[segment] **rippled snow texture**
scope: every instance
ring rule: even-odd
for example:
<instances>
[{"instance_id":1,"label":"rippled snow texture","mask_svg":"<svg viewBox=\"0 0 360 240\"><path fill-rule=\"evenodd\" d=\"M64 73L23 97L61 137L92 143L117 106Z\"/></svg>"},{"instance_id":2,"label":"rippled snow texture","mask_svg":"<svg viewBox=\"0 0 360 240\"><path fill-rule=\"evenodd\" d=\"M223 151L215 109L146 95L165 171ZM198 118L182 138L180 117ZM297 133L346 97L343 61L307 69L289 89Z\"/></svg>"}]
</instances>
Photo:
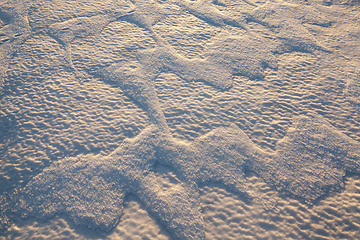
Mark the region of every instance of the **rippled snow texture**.
<instances>
[{"instance_id":1,"label":"rippled snow texture","mask_svg":"<svg viewBox=\"0 0 360 240\"><path fill-rule=\"evenodd\" d=\"M0 45L1 143L1 196L0 200L2 233L10 235L17 231L14 224L38 224L25 219L33 216L43 220L56 216L52 221L68 226L59 216L63 216L82 228L89 227L104 237L118 226L111 236L134 237L135 232L119 230L127 222L128 210L138 203L134 216L142 215L144 222L161 225L143 232L143 237L172 237L176 239L235 238L246 236L257 238L279 236L284 238L315 237L352 237L358 228L356 222L340 230L320 220L316 211L325 219L330 219L341 206L321 210L320 199L343 187L345 174L359 174L360 167L359 94L359 25L356 1L345 7L325 7L329 2L323 4L272 0L268 2L189 0L149 1L24 1L13 0L0 3ZM236 218L239 230L229 231L231 215L219 215L219 221L212 218L207 205L226 195L231 195L232 201L237 197L248 213ZM298 222L287 231L273 223L285 218L291 223ZM284 205L300 206L297 211L310 213L299 218ZM245 222L255 214L256 222L250 232ZM229 230L210 231L209 222ZM228 211L232 204L224 203L217 211ZM216 194L215 200L211 200L208 189ZM208 188L214 183L226 189ZM66 231L62 234L73 236L77 233ZM301 202L315 205L312 210ZM285 196L280 199L275 189Z\"/></svg>"}]
</instances>

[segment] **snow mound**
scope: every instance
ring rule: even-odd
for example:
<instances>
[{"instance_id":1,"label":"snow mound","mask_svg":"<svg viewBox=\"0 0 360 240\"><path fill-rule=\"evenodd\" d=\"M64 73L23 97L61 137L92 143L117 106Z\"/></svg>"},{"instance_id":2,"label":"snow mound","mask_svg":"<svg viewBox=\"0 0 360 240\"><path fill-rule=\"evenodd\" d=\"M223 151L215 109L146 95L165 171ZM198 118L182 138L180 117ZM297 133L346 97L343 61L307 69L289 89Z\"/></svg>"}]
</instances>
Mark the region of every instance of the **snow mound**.
<instances>
[{"instance_id":1,"label":"snow mound","mask_svg":"<svg viewBox=\"0 0 360 240\"><path fill-rule=\"evenodd\" d=\"M35 216L42 218L47 218L51 217L56 213L65 213L71 217L76 224L80 224L91 227L96 226L105 230L110 230L117 222L122 212L124 195L121 182L108 181L114 177L115 172L108 170L107 159L100 156L87 155L74 158L65 159L55 163L38 175L19 193L14 195L15 208L11 210L23 217ZM107 173L107 178L102 177Z\"/></svg>"},{"instance_id":2,"label":"snow mound","mask_svg":"<svg viewBox=\"0 0 360 240\"><path fill-rule=\"evenodd\" d=\"M184 1L178 1L174 3L195 16L200 19L210 24L217 26L221 26L230 25L236 27L242 28L248 31L248 28L245 23L246 22L245 18L239 17L235 18L227 16L220 11L215 6L215 4L225 6L225 3L221 3L218 1L207 0L191 1L186 0Z\"/></svg>"},{"instance_id":3,"label":"snow mound","mask_svg":"<svg viewBox=\"0 0 360 240\"><path fill-rule=\"evenodd\" d=\"M134 194L143 202L145 207L169 232L176 239L204 239L205 235L199 199L199 185L214 182L221 183L231 190L271 208L268 199L261 199L247 189L244 172L251 170L270 184L311 204L329 191L339 188L346 173L360 173L360 144L338 131L319 116L305 116L296 118L284 139L278 143L276 151L272 153L265 152L258 148L240 128L235 125L218 128L192 142L182 142L172 137L157 97L154 80L161 72L172 72L185 81L203 81L221 90L232 88L233 75L243 75L253 79L264 78L263 69L267 67L275 69L277 64L274 54L290 51L312 52L325 49L302 24L306 23L327 26L331 23L311 5L300 6L279 0L272 0L243 14L244 18L231 18L222 13L209 0L173 2L177 6L212 25L239 27L247 31L239 37L228 33L216 37L216 41L207 45L203 58L188 59L177 53L172 46L152 30L152 26L171 14L176 13L176 7L155 1L134 0L134 9L123 11L113 8L103 12L85 16L74 13L71 19L49 24L47 32L65 48L69 64L77 74L71 58L71 45L75 38L81 40L100 33L111 22L121 19L137 25L148 31L156 43L155 47L134 53L135 64L129 66L120 61L110 63L98 72L99 76L115 83L147 112L152 125L135 138L126 140L113 152L106 156L89 154L61 160L46 168L23 188L15 189L9 196L0 198L0 225L4 227L19 216L23 218L36 217L45 219L64 212L77 224L109 231L121 220L124 199L130 194ZM29 36L31 32L26 15L28 3L11 1L1 5L1 16L7 24L1 30L0 61L0 75L4 72L11 57ZM166 165L174 171L181 182L176 188L163 189L156 179L155 168L157 164ZM264 39L249 32L246 21L252 21L267 27L273 35ZM359 95L359 82L356 78L348 87L348 93L356 99Z\"/></svg>"},{"instance_id":4,"label":"snow mound","mask_svg":"<svg viewBox=\"0 0 360 240\"><path fill-rule=\"evenodd\" d=\"M296 118L293 125L289 130L285 138L278 143L276 153L265 161L254 164L254 170L266 181L273 184L279 189L287 192L303 199L308 203L312 203L329 191L337 188L343 185L343 178L346 173L359 173L360 167L360 144L356 141L339 132L322 118L318 116L312 116L308 117L300 117Z\"/></svg>"},{"instance_id":5,"label":"snow mound","mask_svg":"<svg viewBox=\"0 0 360 240\"><path fill-rule=\"evenodd\" d=\"M208 46L205 55L209 60L225 67L231 69L232 73L249 77L251 79L264 78L263 69L265 67L269 67L275 69L277 68L277 62L275 56L271 53L273 46L268 43L266 39L246 35L241 37L233 36L227 36L221 37L214 43Z\"/></svg>"},{"instance_id":6,"label":"snow mound","mask_svg":"<svg viewBox=\"0 0 360 240\"><path fill-rule=\"evenodd\" d=\"M244 174L245 170L253 170L267 182L288 193L303 199L310 204L330 190L336 189L343 184L343 177L347 172L360 173L360 144L339 132L319 116L297 117L286 137L278 143L276 152L269 154L257 148L245 134L235 125L219 128L196 140L192 143L179 142L168 134L158 130L154 125L146 129L136 138L127 140L116 150L107 156L97 155L83 155L73 158L68 158L53 164L36 177L24 188L15 190L11 196L12 202L2 201L1 206L3 210L2 223L16 215L26 218L32 216L47 218L59 213L64 213L70 216L75 223L108 231L115 227L121 216L124 198L130 194L136 195L144 204L148 212L154 215L164 226L175 239L204 239L204 229L199 200L198 185L210 182L218 182L250 199L254 199L267 205L267 199L259 199L247 190ZM164 190L156 179L155 168L157 164L167 165L174 171L182 183L177 187Z\"/></svg>"},{"instance_id":7,"label":"snow mound","mask_svg":"<svg viewBox=\"0 0 360 240\"><path fill-rule=\"evenodd\" d=\"M163 72L170 71L187 81L203 81L208 83L220 89L226 90L232 86L232 77L231 73L228 69L223 67L219 64L214 62L201 59L188 59L178 54L171 48L167 46L149 50L142 51L137 54L138 60L145 68L147 72L158 74L158 73Z\"/></svg>"},{"instance_id":8,"label":"snow mound","mask_svg":"<svg viewBox=\"0 0 360 240\"><path fill-rule=\"evenodd\" d=\"M261 24L269 28L279 40L280 44L275 49L276 52L296 51L312 52L317 49L327 51L302 24L305 23L313 24L323 26L327 26L332 23L324 17L322 13L312 6L306 5L300 7L296 4L292 4L281 0L271 0L258 7L248 14L249 21L253 21Z\"/></svg>"},{"instance_id":9,"label":"snow mound","mask_svg":"<svg viewBox=\"0 0 360 240\"><path fill-rule=\"evenodd\" d=\"M74 39L79 38L85 38L92 35L97 35L110 23L122 17L132 13L132 9L127 11L115 10L110 11L106 14L100 14L95 16L89 17L79 17L62 22L51 24L48 28L49 34L60 43L64 46L67 54L66 58L70 67L75 71L78 76L83 77L74 66L72 61L71 50L71 44Z\"/></svg>"}]
</instances>

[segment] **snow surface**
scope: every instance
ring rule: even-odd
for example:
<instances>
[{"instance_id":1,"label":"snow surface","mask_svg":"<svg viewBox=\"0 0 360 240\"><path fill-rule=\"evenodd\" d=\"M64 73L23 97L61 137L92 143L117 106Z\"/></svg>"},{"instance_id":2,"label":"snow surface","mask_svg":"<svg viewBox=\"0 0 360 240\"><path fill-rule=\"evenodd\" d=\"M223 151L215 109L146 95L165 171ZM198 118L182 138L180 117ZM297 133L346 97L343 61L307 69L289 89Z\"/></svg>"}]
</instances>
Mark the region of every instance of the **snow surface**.
<instances>
[{"instance_id":1,"label":"snow surface","mask_svg":"<svg viewBox=\"0 0 360 240\"><path fill-rule=\"evenodd\" d=\"M9 1L0 3L1 33L1 97L6 106L1 112L4 124L2 145L5 158L1 163L3 183L15 181L12 186L2 188L0 222L3 231L29 218L48 219L64 214L77 225L110 232L121 222L127 196L136 196L148 213L156 219L174 239L204 239L206 232L201 201L202 187L215 183L270 212L278 212L277 200L251 189L247 175L250 171L267 184L282 193L310 204L316 204L323 197L342 188L346 174L360 174L359 116L358 101L359 93L358 52L344 51L349 46L320 33L341 22L338 17L331 17L331 9L315 3L311 4L270 0L265 3L242 1L154 1L136 0L131 2L125 1L80 1L72 3L45 1ZM196 118L212 117L223 110L228 120L204 130L198 127L189 142L179 138L174 128L172 115L178 122L183 117L191 127ZM14 97L22 94L20 84L44 90L47 98L30 112L16 99L13 107L8 102ZM59 120L60 128L52 133L62 136L62 129L72 129L74 138L69 151L68 143L51 139L55 144L39 141L39 130L55 125L64 112L74 120ZM266 150L259 146L251 132L262 135L266 130L248 128L255 121L252 114L264 115L265 124L273 127L276 137ZM130 133L115 139L109 148L83 145L87 138L94 142L107 141L120 130L113 122L122 123ZM164 166L169 168L176 178L176 187L166 187L159 180L158 168ZM45 145L55 146L57 151L46 150L27 158L20 147L12 149L11 141L18 142L21 147L34 146L34 152ZM248 120L237 122L241 114L233 113L260 100L262 106L251 109ZM173 35L162 26L172 21L182 22L184 18L195 24L185 27L180 24L168 27L176 29L180 26L179 33ZM333 103L331 93L339 94L336 88L340 80L347 81L341 93L346 97ZM184 86L199 86L207 91L202 95L182 93ZM344 113L345 122L352 120L353 127L343 127L335 121L337 112ZM116 100L108 101L109 95L125 94L121 99L124 110L118 111ZM181 35L197 36L191 44L176 44ZM29 171L28 180L17 179L10 172L15 171ZM269 101L263 92L272 87L279 97ZM37 101L39 94L31 92L24 97L24 103ZM142 110L146 112L141 129L134 130L134 124L140 117ZM22 134L15 133L17 124L26 137L29 131L35 137L21 139ZM335 56L347 62L336 68L332 61ZM239 77L255 88L245 92L244 84L239 84ZM267 113L267 109L280 114L283 123ZM169 93L162 92L170 84L175 85L182 82ZM93 104L83 105L89 99L98 99L94 111ZM282 80L270 79L278 72L284 73ZM17 122L16 114L24 114L24 122ZM99 78L106 83L92 83L87 80ZM203 36L195 31L197 27L204 29ZM41 139L50 139L50 134L41 134ZM86 130L73 129L81 123ZM184 95L170 99L177 91ZM225 13L232 7L238 9L230 14ZM341 109L342 100L350 110ZM50 117L50 121L42 123L40 119ZM98 125L106 126L106 135ZM31 170L31 162L40 163ZM353 7L355 22L358 9ZM126 115L137 115L128 121ZM187 117L193 110L196 117ZM335 67L333 75L326 72ZM63 92L66 87L73 96ZM100 119L88 119L91 114ZM356 28L349 36L357 35ZM64 85L60 89L51 84ZM41 161L41 156L52 156ZM315 36L313 32L317 32L321 42ZM118 86L122 92L113 91ZM290 100L280 101L290 95ZM159 87L162 78L166 82Z\"/></svg>"},{"instance_id":2,"label":"snow surface","mask_svg":"<svg viewBox=\"0 0 360 240\"><path fill-rule=\"evenodd\" d=\"M1 7L0 11L1 19L6 25L1 27L0 38L1 36L0 42L1 46L0 47L0 92L1 94L3 89L4 73L11 57L26 40L29 36L31 31L28 20L26 16L29 2L23 1L17 1L16 0L3 3L1 3Z\"/></svg>"},{"instance_id":3,"label":"snow surface","mask_svg":"<svg viewBox=\"0 0 360 240\"><path fill-rule=\"evenodd\" d=\"M34 216L48 219L57 213L65 213L71 217L75 223L85 225L91 228L99 228L108 231L115 227L122 214L124 198L130 193L136 195L145 205L147 210L155 216L176 239L201 239L205 236L199 201L199 183L220 182L233 191L238 192L251 199L257 197L248 193L244 179L244 170L251 169L267 182L310 203L316 200L332 189L340 187L346 172L360 173L360 144L337 131L319 116L297 118L285 138L278 144L276 153L267 154L256 147L246 135L235 125L225 128L219 128L198 139L192 144L180 143L167 134L163 134L154 126L146 129L134 139L126 141L110 155L84 155L59 161L53 164L32 180L25 188L15 191L3 213L7 214L3 219L14 214L24 217ZM179 179L186 185L164 193L157 184L154 169L155 164L166 165L174 169ZM269 207L266 199L257 199L264 202L264 206Z\"/></svg>"},{"instance_id":4,"label":"snow surface","mask_svg":"<svg viewBox=\"0 0 360 240\"><path fill-rule=\"evenodd\" d=\"M347 89L347 92L349 99L355 103L359 104L360 102L360 74L357 73L349 82L346 91Z\"/></svg>"}]
</instances>

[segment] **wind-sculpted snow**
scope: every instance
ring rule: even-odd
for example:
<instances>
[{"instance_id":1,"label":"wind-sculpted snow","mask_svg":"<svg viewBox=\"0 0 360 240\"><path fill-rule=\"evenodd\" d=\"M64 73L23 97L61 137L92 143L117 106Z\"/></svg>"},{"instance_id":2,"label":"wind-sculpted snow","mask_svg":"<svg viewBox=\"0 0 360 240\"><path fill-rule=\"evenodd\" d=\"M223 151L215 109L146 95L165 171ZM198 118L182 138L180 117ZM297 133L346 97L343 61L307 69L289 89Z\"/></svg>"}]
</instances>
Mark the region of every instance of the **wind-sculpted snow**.
<instances>
[{"instance_id":1,"label":"wind-sculpted snow","mask_svg":"<svg viewBox=\"0 0 360 240\"><path fill-rule=\"evenodd\" d=\"M278 0L272 0L260 6L251 5L253 11L245 11L237 16L227 15L218 9L219 5L226 9L226 2L205 0L197 1L161 1L133 0L128 9L121 10L119 1L113 6L103 10L84 10L81 14L74 11L62 18L44 19L45 31L35 34L47 34L63 47L70 70L77 77L86 78L85 69L96 77L114 83L147 113L151 125L135 138L123 141L115 151L108 155L81 155L53 162L23 187L18 187L8 196L0 197L0 223L3 227L22 218L35 217L45 219L58 214L67 214L76 224L111 231L121 219L125 198L131 194L136 195L144 205L147 211L161 223L175 239L204 239L205 235L199 197L199 186L212 182L221 183L230 190L255 203L261 203L268 211L276 208L274 200L263 198L248 190L244 175L248 171L254 172L268 183L276 188L311 204L328 192L341 187L346 173L360 173L360 144L338 131L322 118L316 115L297 117L284 138L277 145L276 151L269 153L258 148L236 124L218 128L192 142L184 142L172 136L160 103L155 86L156 78L162 73L170 72L186 82L203 82L221 91L228 91L233 85L234 75L242 75L254 81L264 79L264 69L277 71L277 54L295 51L310 52L316 56L316 50L326 50L303 25L307 23L326 27L331 23L311 5L297 5ZM132 54L123 54L125 47L113 52L119 55L104 63L107 56L98 57L101 64L94 64L89 67L77 67L83 64L80 53L74 66L71 47L77 40L79 49L83 41L97 41L109 26L122 21L145 32L152 38L152 45L128 50ZM185 13L199 21L204 25L209 24L221 28L221 33L215 35L198 56L190 59L179 53L154 26L171 15ZM0 63L0 74L4 73L12 56L30 36L31 31L27 18L27 8L30 4L18 1L0 5L0 16L5 25L1 30ZM165 165L174 171L181 182L174 188L163 189L156 179L155 168L158 164ZM359 99L359 83L358 78L349 83L347 92L352 98ZM269 36L260 34L249 27L250 23L261 25L268 30ZM231 31L234 27L242 33L238 35ZM99 48L108 47L105 40ZM108 45L121 44L115 41Z\"/></svg>"},{"instance_id":2,"label":"wind-sculpted snow","mask_svg":"<svg viewBox=\"0 0 360 240\"><path fill-rule=\"evenodd\" d=\"M253 170L267 182L288 193L311 203L331 190L342 186L345 172L360 173L360 144L339 132L319 116L297 117L284 139L278 143L276 152L268 154L257 148L245 134L235 125L219 128L198 139L192 143L183 143L160 131L153 125L145 130L136 138L124 141L122 145L108 156L94 155L83 155L62 160L53 164L36 177L25 187L14 191L9 205L1 204L4 214L2 220L18 215L24 218L35 216L39 218L47 218L60 213L68 214L76 223L93 228L99 228L110 231L121 218L124 199L129 194L134 194L143 202L147 210L161 222L175 239L204 239L204 229L199 202L199 184L210 182L220 182L231 190L239 193L251 200L264 201L266 206L267 199L259 199L248 192L244 178L244 171ZM172 168L182 182L177 188L163 190L157 181L154 171L156 164L166 165Z\"/></svg>"},{"instance_id":3,"label":"wind-sculpted snow","mask_svg":"<svg viewBox=\"0 0 360 240\"><path fill-rule=\"evenodd\" d=\"M285 138L278 143L276 153L264 162L259 162L253 165L253 169L266 181L275 185L279 190L283 190L303 199L308 203L312 203L330 190L334 189L342 185L344 177L346 173L359 173L360 167L360 144L338 131L318 115L309 117L302 117L296 118L293 125L289 130Z\"/></svg>"},{"instance_id":4,"label":"wind-sculpted snow","mask_svg":"<svg viewBox=\"0 0 360 240\"><path fill-rule=\"evenodd\" d=\"M218 63L202 59L187 59L178 54L168 46L160 47L153 50L148 50L138 53L138 60L145 68L147 72L157 75L161 72L165 72L167 71L172 72L187 81L197 81L201 80L223 90L230 88L232 84L232 75L230 69L222 66Z\"/></svg>"},{"instance_id":5,"label":"wind-sculpted snow","mask_svg":"<svg viewBox=\"0 0 360 240\"><path fill-rule=\"evenodd\" d=\"M214 62L231 70L233 74L237 74L249 77L251 79L264 78L263 72L264 67L268 67L276 69L277 65L276 58L271 52L273 46L266 41L266 39L249 36L236 37L236 36L222 38L210 45L206 51L205 56L208 57L208 60Z\"/></svg>"},{"instance_id":6,"label":"wind-sculpted snow","mask_svg":"<svg viewBox=\"0 0 360 240\"><path fill-rule=\"evenodd\" d=\"M53 24L49 26L49 34L63 45L66 51L68 63L72 69L76 72L78 76L82 76L73 65L71 54L71 45L72 41L76 38L83 38L87 37L91 35L96 35L100 33L109 23L117 20L122 17L131 13L131 10L126 11L118 10L114 10L106 14L102 14L90 17L80 17L69 20L64 22L58 23Z\"/></svg>"},{"instance_id":7,"label":"wind-sculpted snow","mask_svg":"<svg viewBox=\"0 0 360 240\"><path fill-rule=\"evenodd\" d=\"M225 3L219 3L214 1L208 0L190 1L186 0L184 1L176 1L176 4L183 8L185 10L197 17L207 22L216 26L222 26L229 25L242 28L245 30L249 30L245 23L246 22L245 18L235 18L229 17L219 11L212 3L215 3L221 5Z\"/></svg>"},{"instance_id":8,"label":"wind-sculpted snow","mask_svg":"<svg viewBox=\"0 0 360 240\"><path fill-rule=\"evenodd\" d=\"M354 78L350 80L347 87L346 92L350 101L351 101L358 104L360 103L360 75L358 72L354 77Z\"/></svg>"},{"instance_id":9,"label":"wind-sculpted snow","mask_svg":"<svg viewBox=\"0 0 360 240\"><path fill-rule=\"evenodd\" d=\"M168 15L172 14L176 14L179 12L174 9L170 5L166 3L160 4L156 1L152 0L135 0L133 2L136 9L133 15L132 15L128 18L130 21L135 23L145 28L150 28L162 19L163 19Z\"/></svg>"},{"instance_id":10,"label":"wind-sculpted snow","mask_svg":"<svg viewBox=\"0 0 360 240\"><path fill-rule=\"evenodd\" d=\"M322 15L321 13L310 6L306 5L299 6L281 1L269 1L250 12L243 11L243 18L227 16L222 13L216 8L216 4L221 5L226 5L220 2L206 0L193 2L187 1L171 1L168 3L159 3L155 1L149 1L137 0L133 2L134 11L128 10L118 10L116 2L112 8L89 17L80 15L80 16L66 21L54 23L48 26L48 33L57 40L64 46L67 53L67 59L71 69L81 78L84 74L77 70L72 63L71 50L71 42L76 38L85 38L91 35L97 35L111 22L120 20L120 17L127 15L124 19L139 25L152 31L151 27L158 22L172 14L177 14L181 11L172 6L176 5L197 17L211 24L218 26L222 26L229 25L242 28L247 31L248 35L252 35L247 24L248 21L255 21L268 27L281 42L281 46L266 47L267 55L273 52L279 52L292 50L309 51L316 49L324 49L306 29L302 24L307 23L325 26L331 24ZM3 74L7 67L7 63L15 51L23 44L30 34L30 29L27 17L27 9L31 3L15 2L7 2L1 6L1 17L8 24L1 29L2 34L1 55L1 72ZM251 56L252 52L247 53L241 53L245 56L241 62L248 66L255 64L256 68L261 65L261 61L255 63L251 60L247 61L247 57ZM255 74L249 73L245 73L246 76L258 76L261 71L253 69ZM254 41L253 48L257 48L259 41ZM253 37L249 37L248 41L253 40ZM171 52L173 51L169 48L165 49ZM75 11L73 15L78 15ZM222 55L220 59L225 58ZM216 58L215 62L220 60ZM200 65L196 63L194 65Z\"/></svg>"},{"instance_id":11,"label":"wind-sculpted snow","mask_svg":"<svg viewBox=\"0 0 360 240\"><path fill-rule=\"evenodd\" d=\"M154 74L150 74L147 72L140 66L134 69L129 69L121 63L119 63L102 70L100 74L107 79L112 81L122 88L124 92L142 106L143 109L147 111L150 121L164 131L169 132L163 112L160 107L153 82Z\"/></svg>"},{"instance_id":12,"label":"wind-sculpted snow","mask_svg":"<svg viewBox=\"0 0 360 240\"><path fill-rule=\"evenodd\" d=\"M132 140L126 141L116 150L108 156L85 155L60 161L46 169L43 173L39 175L22 190L14 194L11 211L24 217L33 216L46 218L52 216L56 213L67 213L76 223L94 228L98 227L108 231L114 227L122 214L122 204L125 196L129 193L136 194L146 206L149 212L155 215L177 239L203 239L204 235L198 193L193 189L187 186L182 187L164 193L156 181L153 169L156 162L156 153L161 141L166 139L154 128L148 128L139 136Z\"/></svg>"},{"instance_id":13,"label":"wind-sculpted snow","mask_svg":"<svg viewBox=\"0 0 360 240\"><path fill-rule=\"evenodd\" d=\"M188 11L195 16L211 24L218 26L228 25L245 29L249 33L251 33L247 24L247 22L252 21L257 22L267 27L273 32L275 36L281 43L281 45L271 49L276 52L291 51L303 51L312 52L316 49L326 50L303 25L303 23L313 24L323 26L330 26L330 21L325 18L322 13L315 9L313 6L292 4L281 0L271 0L262 5L258 6L253 10L249 12L245 11L242 13L243 17L238 17L226 16L217 9L213 3L217 3L209 0L190 1L184 0L186 1L178 1L175 3ZM256 6L246 1L245 2L252 6Z\"/></svg>"},{"instance_id":14,"label":"wind-sculpted snow","mask_svg":"<svg viewBox=\"0 0 360 240\"><path fill-rule=\"evenodd\" d=\"M212 62L205 59L187 59L176 53L170 46L166 46L158 47L154 49L138 52L137 57L140 65L133 69L129 69L120 62L102 70L100 73L103 77L116 83L129 96L139 103L147 112L152 123L156 125L161 129L168 132L168 127L162 110L159 106L159 102L155 91L154 80L160 73L170 71L187 81L203 81L212 85L220 89L225 90L232 86L232 75L230 69L220 63Z\"/></svg>"},{"instance_id":15,"label":"wind-sculpted snow","mask_svg":"<svg viewBox=\"0 0 360 240\"><path fill-rule=\"evenodd\" d=\"M31 31L27 17L27 11L30 3L28 2L13 0L4 3L0 5L0 19L5 22L5 26L0 29L0 94L3 90L4 78L4 74L7 68L9 61L14 53L15 53L28 38L31 32Z\"/></svg>"},{"instance_id":16,"label":"wind-sculpted snow","mask_svg":"<svg viewBox=\"0 0 360 240\"><path fill-rule=\"evenodd\" d=\"M255 21L269 28L280 41L281 45L274 49L276 52L289 51L294 51L292 50L301 51L312 52L316 49L326 50L303 25L303 23L314 24L322 26L327 26L331 23L318 11L314 7L306 5L298 5L285 2L281 0L271 0L260 6L249 13L248 17L250 21Z\"/></svg>"}]
</instances>

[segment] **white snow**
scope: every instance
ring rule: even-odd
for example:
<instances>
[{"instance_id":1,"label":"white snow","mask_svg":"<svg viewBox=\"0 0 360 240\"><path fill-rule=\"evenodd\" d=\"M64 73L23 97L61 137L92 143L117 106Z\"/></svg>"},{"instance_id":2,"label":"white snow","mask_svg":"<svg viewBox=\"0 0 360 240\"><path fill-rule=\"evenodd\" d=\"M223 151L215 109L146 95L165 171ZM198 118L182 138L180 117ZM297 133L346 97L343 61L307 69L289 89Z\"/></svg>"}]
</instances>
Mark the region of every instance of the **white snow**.
<instances>
[{"instance_id":1,"label":"white snow","mask_svg":"<svg viewBox=\"0 0 360 240\"><path fill-rule=\"evenodd\" d=\"M346 92L350 100L355 103L358 104L360 103L360 74L358 73L354 75L353 78L350 79L350 81L347 86Z\"/></svg>"},{"instance_id":2,"label":"white snow","mask_svg":"<svg viewBox=\"0 0 360 240\"><path fill-rule=\"evenodd\" d=\"M65 213L71 217L75 223L108 231L115 227L122 214L122 205L125 197L129 194L135 194L145 205L147 210L155 216L176 239L203 239L205 235L201 214L198 189L200 183L220 182L233 191L238 192L249 198L264 202L264 206L273 208L268 199L261 199L248 193L244 177L245 170L253 170L267 182L277 187L278 190L285 191L312 203L329 191L340 187L346 172L359 173L360 167L360 144L337 131L319 116L297 118L284 139L278 144L276 152L269 154L257 148L241 130L234 125L216 130L198 139L192 144L184 144L152 127L147 129L134 139L126 141L110 155L104 156L85 155L56 162L36 177L24 188L14 193L9 207L5 211L10 219L12 213L24 217L34 216L47 219L57 213ZM156 180L154 169L155 164L168 165L185 185L164 193Z\"/></svg>"},{"instance_id":3,"label":"white snow","mask_svg":"<svg viewBox=\"0 0 360 240\"><path fill-rule=\"evenodd\" d=\"M37 168L42 173L36 174L35 168L29 170L34 176L27 182L20 179L8 194L4 189L0 198L0 224L2 231L29 218L48 219L64 214L77 225L110 232L121 222L126 198L131 195L136 196L150 215L154 217L174 239L204 239L206 233L201 202L201 187L211 184L220 184L232 192L272 213L278 212L277 200L250 188L247 173L252 173L280 192L310 204L315 204L327 194L343 187L346 174L360 174L360 143L353 138L359 129L348 127L353 136L347 136L328 111L341 108L342 98L334 104L329 96L334 87L325 81L336 80L329 72L337 48L326 39L318 40L313 32L327 32L337 18L329 18L328 8L317 4L293 3L280 0L270 0L265 3L245 1L247 8L229 16L222 9L232 9L228 1L174 1L113 1L101 3L82 1L72 9L66 2L18 1L0 3L0 78L1 100L6 103L24 92L16 90L19 83L46 89L45 93L57 92L39 79L50 77L54 84L71 80L85 83L76 87L74 98L80 103L89 99L89 80L100 79L106 83L110 82L147 113L148 122L137 136L114 142L112 150L101 149L94 154L75 139L71 148L84 148L84 154L69 155L40 164ZM266 151L255 143L255 134L262 135L267 130L250 132L258 120L250 117L245 129L239 127L239 113L230 122L223 122L205 134L190 141L184 141L174 137L172 124L162 106L157 80L165 74L172 74L188 85L204 83L212 87L205 96L217 106L210 109L204 107L199 115L204 116L207 111L216 116L225 113L231 115L231 104L245 108L255 100L259 102L251 114L266 115L263 119L277 133L273 151ZM164 36L156 25L174 16L188 18L220 30L212 37L206 36L207 42L196 57L189 58L180 53L174 43ZM26 163L18 164L14 159L23 158L12 149L13 133L19 135L20 146L48 144L38 140L49 138L49 134L40 135L36 125L44 115L51 114L51 120L42 125L51 126L60 115L53 109L45 113L24 115L30 119L13 123L23 127L24 136L30 131L34 139L24 137L15 131L5 130L0 145L10 158L1 163L1 171L8 169L1 182L13 181L10 169L28 169ZM126 26L123 36L132 27L135 40L146 33L153 43L127 49L124 42L110 41L113 29ZM338 94L344 94L350 115L359 113L358 104L360 88L358 72ZM311 69L310 55L317 60L328 59L322 64L328 68L315 68L322 77L317 78L314 73L303 81L292 79L307 73L302 68ZM287 55L290 61L297 61L294 53L299 53L299 64L279 81L275 76ZM157 170L159 166L167 166L178 181L169 187L162 186ZM283 104L279 110L282 120L292 117L292 125L281 128L266 109ZM0 112L8 120L7 113L15 114L29 111L16 101L17 106L6 105ZM250 94L259 96L243 100L240 96L246 89L239 81L239 76L249 82L248 86L262 86L250 90ZM358 63L355 53L351 64L342 64L334 75L340 76ZM56 93L56 98L47 97L42 101L56 109L56 102L66 95ZM5 80L20 79L12 90L3 89ZM275 100L266 102L268 95L261 94L269 89L274 89ZM112 110L112 106L94 113L99 117L111 118L104 113ZM37 101L34 93L25 92L25 102ZM212 95L223 94L225 100L219 104ZM55 52L61 56L44 56L36 52ZM119 135L114 127L110 127L106 135ZM59 151L67 151L62 142L56 142ZM300 83L305 85L293 95L293 88ZM281 100L288 92L294 102ZM71 110L75 106L70 105L68 115L78 120ZM62 128L70 127L69 122L62 121ZM307 103L308 113L299 105ZM50 45L35 45L36 40ZM89 120L86 116L82 120L86 126ZM165 78L169 81L176 81L174 77ZM84 141L95 137L89 134ZM31 120L30 115L41 115ZM262 224L270 229L273 224ZM16 53L25 58L16 59ZM19 62L20 68L11 67ZM190 109L197 106L190 102ZM355 118L354 126L360 122ZM32 81L23 80L30 76ZM95 94L102 91L95 88ZM43 108L41 102L36 108ZM190 112L184 107L184 114ZM204 97L195 96L204 101ZM35 158L34 162L42 162Z\"/></svg>"},{"instance_id":4,"label":"white snow","mask_svg":"<svg viewBox=\"0 0 360 240\"><path fill-rule=\"evenodd\" d=\"M30 34L30 28L28 20L25 15L28 7L29 7L29 2L25 1L19 1L16 0L3 3L1 3L0 10L0 18L5 24L0 31L0 95L3 91L4 79L4 74L6 70L9 61L10 61L12 54L14 54L28 38Z\"/></svg>"}]
</instances>

